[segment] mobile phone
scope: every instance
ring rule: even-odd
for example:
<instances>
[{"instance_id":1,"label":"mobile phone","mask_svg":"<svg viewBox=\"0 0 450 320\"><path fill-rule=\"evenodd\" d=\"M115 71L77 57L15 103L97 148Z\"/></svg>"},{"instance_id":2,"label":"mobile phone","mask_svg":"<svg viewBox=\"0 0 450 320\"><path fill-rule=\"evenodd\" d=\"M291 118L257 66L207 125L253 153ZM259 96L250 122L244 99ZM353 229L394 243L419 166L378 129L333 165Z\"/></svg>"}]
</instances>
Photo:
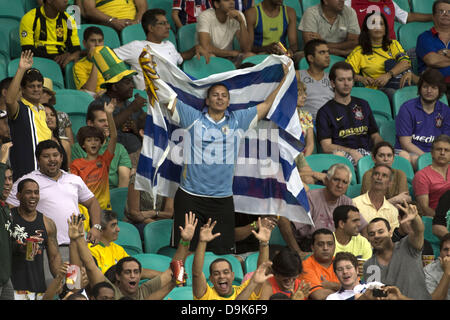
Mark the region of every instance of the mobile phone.
<instances>
[{"instance_id":1,"label":"mobile phone","mask_svg":"<svg viewBox=\"0 0 450 320\"><path fill-rule=\"evenodd\" d=\"M381 289L379 289L375 288L374 290L373 288L373 296L376 297L387 297L387 292L386 292Z\"/></svg>"}]
</instances>

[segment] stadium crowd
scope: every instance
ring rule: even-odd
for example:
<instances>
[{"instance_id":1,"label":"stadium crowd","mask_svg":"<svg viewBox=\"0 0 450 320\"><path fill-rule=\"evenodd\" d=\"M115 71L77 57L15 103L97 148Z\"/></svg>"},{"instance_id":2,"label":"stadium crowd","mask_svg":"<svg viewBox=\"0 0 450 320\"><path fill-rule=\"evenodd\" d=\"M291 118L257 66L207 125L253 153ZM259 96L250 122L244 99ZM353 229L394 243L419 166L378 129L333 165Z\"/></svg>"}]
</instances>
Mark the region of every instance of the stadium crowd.
<instances>
[{"instance_id":1,"label":"stadium crowd","mask_svg":"<svg viewBox=\"0 0 450 320\"><path fill-rule=\"evenodd\" d=\"M0 300L273 300L450 300L450 73L450 0L185 0L35 0L13 1L0 0L0 229ZM145 110L149 107L145 77L138 58L146 45L194 78L206 77L214 72L251 68L273 54L290 57L278 86L260 103L243 110L229 111L230 91L224 83L213 84L206 93L203 111L178 101L169 114L195 139L197 120L203 130L248 130L266 117L293 64L298 91L297 110L305 145L295 162L306 192L312 225L299 223L281 215L251 215L234 211L232 185L234 164L185 164L174 199L136 188L137 170L148 118ZM192 147L193 154L210 143L206 140ZM226 148L234 149L239 142L226 140Z\"/></svg>"}]
</instances>

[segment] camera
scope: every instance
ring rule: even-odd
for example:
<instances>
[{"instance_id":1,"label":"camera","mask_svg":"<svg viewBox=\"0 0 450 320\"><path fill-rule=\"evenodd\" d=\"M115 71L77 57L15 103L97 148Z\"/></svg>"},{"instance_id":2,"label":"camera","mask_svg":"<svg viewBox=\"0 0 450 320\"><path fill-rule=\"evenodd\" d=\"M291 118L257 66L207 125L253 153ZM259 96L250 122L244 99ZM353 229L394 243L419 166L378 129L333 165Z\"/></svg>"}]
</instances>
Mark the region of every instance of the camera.
<instances>
[{"instance_id":1,"label":"camera","mask_svg":"<svg viewBox=\"0 0 450 320\"><path fill-rule=\"evenodd\" d=\"M376 297L387 297L387 292L383 291L385 290L374 288L373 291L373 296Z\"/></svg>"}]
</instances>

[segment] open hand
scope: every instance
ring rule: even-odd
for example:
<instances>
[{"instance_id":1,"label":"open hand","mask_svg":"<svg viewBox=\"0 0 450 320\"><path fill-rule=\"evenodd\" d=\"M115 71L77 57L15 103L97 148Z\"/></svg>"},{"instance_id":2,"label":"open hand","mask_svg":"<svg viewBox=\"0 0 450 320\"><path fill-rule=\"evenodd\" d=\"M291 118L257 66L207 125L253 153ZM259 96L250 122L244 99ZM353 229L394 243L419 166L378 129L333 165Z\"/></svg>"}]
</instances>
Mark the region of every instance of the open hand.
<instances>
[{"instance_id":1,"label":"open hand","mask_svg":"<svg viewBox=\"0 0 450 320\"><path fill-rule=\"evenodd\" d=\"M272 261L266 261L259 266L254 273L251 278L254 283L258 284L258 285L263 283L268 279L273 276L273 275L270 270L270 266L272 265Z\"/></svg>"},{"instance_id":2,"label":"open hand","mask_svg":"<svg viewBox=\"0 0 450 320\"><path fill-rule=\"evenodd\" d=\"M33 65L33 52L30 50L26 50L22 52L21 55L19 62L19 69L26 70L30 69Z\"/></svg>"},{"instance_id":3,"label":"open hand","mask_svg":"<svg viewBox=\"0 0 450 320\"><path fill-rule=\"evenodd\" d=\"M105 102L104 105L104 111L109 114L112 114L114 111L117 104L117 102L115 98L112 98L109 103Z\"/></svg>"},{"instance_id":4,"label":"open hand","mask_svg":"<svg viewBox=\"0 0 450 320\"><path fill-rule=\"evenodd\" d=\"M416 206L411 204L408 204L404 199L403 204L397 204L397 207L400 212L400 221L399 219L400 224L402 224L410 222L414 220L418 215L418 211Z\"/></svg>"},{"instance_id":5,"label":"open hand","mask_svg":"<svg viewBox=\"0 0 450 320\"><path fill-rule=\"evenodd\" d=\"M212 230L213 230L217 222L218 221L215 221L211 223L211 218L209 218L206 224L205 224L201 227L200 232L199 239L200 241L209 242L221 235L220 233L212 234Z\"/></svg>"},{"instance_id":6,"label":"open hand","mask_svg":"<svg viewBox=\"0 0 450 320\"><path fill-rule=\"evenodd\" d=\"M189 241L193 238L194 234L197 224L198 221L194 214L190 211L189 214L185 213L185 227L180 226L179 228L181 233L181 238L185 241Z\"/></svg>"}]
</instances>

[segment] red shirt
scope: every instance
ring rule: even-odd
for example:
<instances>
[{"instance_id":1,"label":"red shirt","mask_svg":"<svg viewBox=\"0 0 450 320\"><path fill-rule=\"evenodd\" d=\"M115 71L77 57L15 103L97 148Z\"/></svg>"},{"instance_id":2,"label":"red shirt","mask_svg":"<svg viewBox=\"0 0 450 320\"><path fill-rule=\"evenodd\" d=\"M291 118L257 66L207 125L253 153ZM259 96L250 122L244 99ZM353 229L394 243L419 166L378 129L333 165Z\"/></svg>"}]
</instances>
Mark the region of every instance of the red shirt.
<instances>
[{"instance_id":1,"label":"red shirt","mask_svg":"<svg viewBox=\"0 0 450 320\"><path fill-rule=\"evenodd\" d=\"M381 0L378 2L371 2L367 0L352 0L351 5L356 12L359 24L361 28L365 17L367 15L367 11L371 12L374 10L367 10L371 6L375 6L379 8L379 12L383 13L387 20L389 28L389 34L391 39L396 39L396 36L394 28L395 14L395 9L394 4L392 0Z\"/></svg>"}]
</instances>

